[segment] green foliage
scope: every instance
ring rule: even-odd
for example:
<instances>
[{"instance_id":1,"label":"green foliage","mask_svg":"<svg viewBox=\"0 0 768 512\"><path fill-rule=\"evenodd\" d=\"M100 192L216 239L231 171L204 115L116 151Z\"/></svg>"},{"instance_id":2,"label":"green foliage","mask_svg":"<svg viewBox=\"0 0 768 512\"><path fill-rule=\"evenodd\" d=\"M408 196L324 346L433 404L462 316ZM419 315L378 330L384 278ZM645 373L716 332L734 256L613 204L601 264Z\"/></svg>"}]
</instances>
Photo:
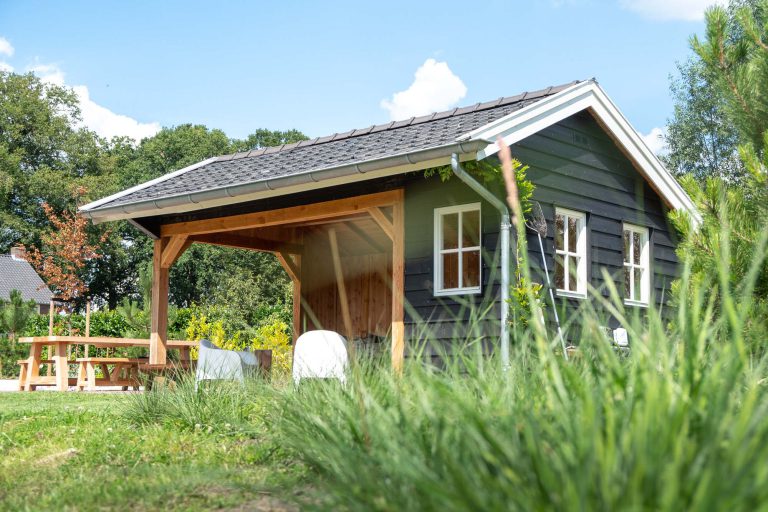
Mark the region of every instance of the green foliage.
<instances>
[{"instance_id":1,"label":"green foliage","mask_svg":"<svg viewBox=\"0 0 768 512\"><path fill-rule=\"evenodd\" d=\"M24 301L20 291L11 289L9 301L0 300L0 332L7 332L12 342L14 342L18 333L22 332L35 314L37 309L37 305L34 300Z\"/></svg>"},{"instance_id":2,"label":"green foliage","mask_svg":"<svg viewBox=\"0 0 768 512\"><path fill-rule=\"evenodd\" d=\"M17 360L26 359L29 355L29 346L17 343L13 343L10 339L0 336L0 378L7 378L12 379L18 377L19 368L17 364Z\"/></svg>"},{"instance_id":3,"label":"green foliage","mask_svg":"<svg viewBox=\"0 0 768 512\"><path fill-rule=\"evenodd\" d=\"M515 283L511 286L509 304L511 313L510 318L511 324L524 329L530 326L532 310L531 305L531 298L539 304L539 309L543 308L542 294L543 284L532 282L520 273L519 266L515 269Z\"/></svg>"},{"instance_id":4,"label":"green foliage","mask_svg":"<svg viewBox=\"0 0 768 512\"><path fill-rule=\"evenodd\" d=\"M668 147L668 153L662 156L668 168L676 175L692 174L700 183L712 176L719 176L731 182L738 182L743 176L744 170L737 153L738 136L734 127L726 118L725 109L725 99L719 89L712 84L713 79L702 62L694 59L690 59L684 63L677 65L679 77L672 79L670 88L674 102L674 114L667 126L666 140Z\"/></svg>"},{"instance_id":5,"label":"green foliage","mask_svg":"<svg viewBox=\"0 0 768 512\"><path fill-rule=\"evenodd\" d=\"M497 187L503 184L503 178L500 167L497 163L486 160L479 161L473 160L462 163L462 167L469 173L473 175L486 185L490 187ZM535 186L531 181L527 179L527 172L530 166L524 165L513 158L513 163L520 202L524 214L530 213L532 207L531 198L534 192ZM425 178L429 178L436 175L440 177L441 181L445 182L452 178L454 175L451 165L443 166L426 169L424 173Z\"/></svg>"},{"instance_id":6,"label":"green foliage","mask_svg":"<svg viewBox=\"0 0 768 512\"><path fill-rule=\"evenodd\" d=\"M272 371L275 376L289 375L292 367L292 355L291 330L288 323L275 314L271 319L265 320L262 325L255 330L254 335L251 341L251 347L256 350L263 349L267 349L272 351Z\"/></svg>"},{"instance_id":7,"label":"green foliage","mask_svg":"<svg viewBox=\"0 0 768 512\"><path fill-rule=\"evenodd\" d=\"M714 7L706 12L707 28L703 41L694 35L691 44L713 89L713 97L722 98L722 122L736 127L738 138L738 155L744 176L737 183L715 175L699 183L690 178L683 178L682 183L696 204L700 218L698 224L682 211L673 212L671 218L683 237L677 253L692 271L691 281L711 289L714 310L729 309L726 292L731 288L751 294L750 301L752 312L744 328L751 332L768 333L768 263L756 254L768 232L768 0L732 3L729 9ZM677 282L672 285L677 300L691 293L685 283Z\"/></svg>"},{"instance_id":8,"label":"green foliage","mask_svg":"<svg viewBox=\"0 0 768 512\"><path fill-rule=\"evenodd\" d=\"M717 94L723 94L727 120L735 125L743 142L758 148L762 147L768 113L768 0L758 0L752 5L739 8L731 13L721 6L711 7L706 14L706 32L703 40L694 35L691 40L691 46L703 64L712 84L717 87Z\"/></svg>"}]
</instances>

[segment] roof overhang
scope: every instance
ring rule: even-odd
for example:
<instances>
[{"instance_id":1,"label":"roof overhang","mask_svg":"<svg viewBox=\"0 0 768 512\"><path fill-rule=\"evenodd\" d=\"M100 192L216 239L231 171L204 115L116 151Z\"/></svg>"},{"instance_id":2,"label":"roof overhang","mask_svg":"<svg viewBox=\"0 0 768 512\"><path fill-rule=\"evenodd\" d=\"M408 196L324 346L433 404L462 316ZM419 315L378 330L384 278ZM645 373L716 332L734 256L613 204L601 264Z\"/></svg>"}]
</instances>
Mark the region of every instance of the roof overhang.
<instances>
[{"instance_id":1,"label":"roof overhang","mask_svg":"<svg viewBox=\"0 0 768 512\"><path fill-rule=\"evenodd\" d=\"M683 210L689 212L697 224L700 220L700 216L693 202L681 186L649 148L643 139L617 107L594 80L582 82L512 113L464 135L459 140L485 140L488 144L476 154L478 160L494 155L499 150L495 142L500 136L505 144L509 146L526 138L579 112L586 110L592 113L598 122L624 153L634 164L637 169L670 208Z\"/></svg>"},{"instance_id":2,"label":"roof overhang","mask_svg":"<svg viewBox=\"0 0 768 512\"><path fill-rule=\"evenodd\" d=\"M450 164L451 155L458 152L464 161L476 158L477 151L488 145L485 140L465 140L441 146L338 166L308 171L287 176L211 189L110 207L101 206L121 197L213 162L216 158L206 160L145 183L80 207L80 213L92 219L95 223L185 212L297 193L306 191L395 175Z\"/></svg>"}]
</instances>

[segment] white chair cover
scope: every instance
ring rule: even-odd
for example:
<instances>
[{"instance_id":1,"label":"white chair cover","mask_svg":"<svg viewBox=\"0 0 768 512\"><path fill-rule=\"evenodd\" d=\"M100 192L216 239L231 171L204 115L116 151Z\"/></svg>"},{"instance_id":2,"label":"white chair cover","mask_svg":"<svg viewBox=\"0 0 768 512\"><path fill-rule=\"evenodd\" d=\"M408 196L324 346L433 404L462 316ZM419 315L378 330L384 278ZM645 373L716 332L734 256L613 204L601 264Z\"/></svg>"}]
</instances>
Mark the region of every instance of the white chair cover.
<instances>
[{"instance_id":1,"label":"white chair cover","mask_svg":"<svg viewBox=\"0 0 768 512\"><path fill-rule=\"evenodd\" d=\"M294 354L292 375L295 384L298 385L302 379L310 378L337 379L342 383L346 383L346 372L348 365L348 359L347 342L344 337L334 331L316 330L304 333L297 339Z\"/></svg>"}]
</instances>

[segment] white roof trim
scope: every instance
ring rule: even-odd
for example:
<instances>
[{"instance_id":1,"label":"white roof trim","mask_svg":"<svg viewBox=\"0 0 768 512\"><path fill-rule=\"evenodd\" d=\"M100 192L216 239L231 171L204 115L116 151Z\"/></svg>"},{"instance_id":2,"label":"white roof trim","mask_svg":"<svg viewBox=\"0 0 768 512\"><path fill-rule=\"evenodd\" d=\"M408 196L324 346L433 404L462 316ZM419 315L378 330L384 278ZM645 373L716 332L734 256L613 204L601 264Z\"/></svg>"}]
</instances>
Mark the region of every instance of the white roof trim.
<instances>
[{"instance_id":1,"label":"white roof trim","mask_svg":"<svg viewBox=\"0 0 768 512\"><path fill-rule=\"evenodd\" d=\"M137 191L180 175L216 161L218 157L213 157L208 159L191 165L164 175L152 180L140 184L117 193L87 204L79 208L80 211L88 211L109 202Z\"/></svg>"},{"instance_id":2,"label":"white roof trim","mask_svg":"<svg viewBox=\"0 0 768 512\"><path fill-rule=\"evenodd\" d=\"M495 140L500 136L508 146L520 141L583 110L588 110L593 113L603 127L626 152L636 164L643 175L669 206L689 212L697 223L701 219L693 202L684 190L649 148L639 134L595 81L582 82L512 113L464 135L458 140L485 140L490 144L476 153L478 160L494 155L498 150Z\"/></svg>"}]
</instances>

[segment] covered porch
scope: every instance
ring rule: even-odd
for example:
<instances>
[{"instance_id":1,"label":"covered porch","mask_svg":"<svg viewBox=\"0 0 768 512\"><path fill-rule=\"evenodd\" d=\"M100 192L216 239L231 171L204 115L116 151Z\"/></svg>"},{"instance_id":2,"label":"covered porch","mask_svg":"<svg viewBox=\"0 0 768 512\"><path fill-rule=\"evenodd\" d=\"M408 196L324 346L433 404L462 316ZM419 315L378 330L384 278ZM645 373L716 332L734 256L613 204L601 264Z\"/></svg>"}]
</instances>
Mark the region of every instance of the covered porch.
<instances>
[{"instance_id":1,"label":"covered porch","mask_svg":"<svg viewBox=\"0 0 768 512\"><path fill-rule=\"evenodd\" d=\"M401 367L404 355L404 194L402 188L376 193L274 209L227 215L227 210L194 212L189 220L159 225L159 236L154 242L151 310L150 365L166 365L170 268L193 242L274 253L293 283L293 341L302 333L316 328L337 331L348 339L386 338L390 340L391 361L394 368Z\"/></svg>"}]
</instances>

